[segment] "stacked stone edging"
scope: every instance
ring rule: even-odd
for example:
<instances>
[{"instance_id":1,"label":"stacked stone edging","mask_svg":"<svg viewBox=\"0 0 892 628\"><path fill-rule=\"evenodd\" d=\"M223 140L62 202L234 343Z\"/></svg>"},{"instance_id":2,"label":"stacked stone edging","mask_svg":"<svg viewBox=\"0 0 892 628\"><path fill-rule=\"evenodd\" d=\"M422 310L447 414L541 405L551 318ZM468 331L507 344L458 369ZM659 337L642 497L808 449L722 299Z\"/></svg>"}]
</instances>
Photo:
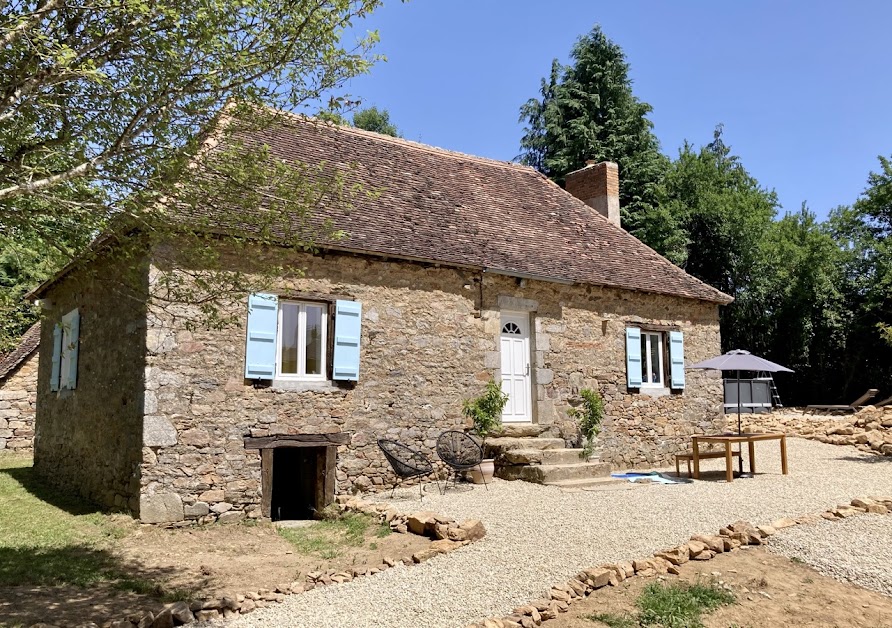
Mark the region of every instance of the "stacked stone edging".
<instances>
[{"instance_id":1,"label":"stacked stone edging","mask_svg":"<svg viewBox=\"0 0 892 628\"><path fill-rule=\"evenodd\" d=\"M720 529L717 535L693 535L689 542L656 552L650 557L610 564L583 570L573 578L551 587L547 596L515 608L512 614L501 617L493 617L471 624L466 628L534 628L568 611L572 604L607 586L617 586L626 579L636 576L650 577L660 574L679 575L679 566L691 560L706 561L720 554L738 550L742 546L761 545L779 529L816 521L820 517L831 520L839 520L863 513L888 514L892 511L892 496L881 497L871 496L852 499L850 503L821 513L792 518L786 517L776 520L769 525L755 525L741 520Z\"/></svg>"},{"instance_id":2,"label":"stacked stone edging","mask_svg":"<svg viewBox=\"0 0 892 628\"><path fill-rule=\"evenodd\" d=\"M423 562L437 555L448 553L483 538L487 532L481 521L472 519L459 523L453 518L426 511L417 512L410 515L400 513L388 504L367 502L351 496L338 496L335 503L339 510L358 512L376 517L379 523L387 523L393 532L425 536L432 539L429 546L410 555L396 559L385 557L378 568L335 570L309 572L303 582L299 581L278 585L273 589L264 589L237 594L225 593L214 597L187 602L181 601L166 605L156 613L150 612L131 614L124 618L107 621L102 624L103 628L170 628L198 621L232 618L272 604L284 602L287 595L300 594L318 587L348 582L358 577L373 575L400 564L409 566ZM30 628L55 628L54 624L38 623ZM99 628L94 624L81 624L81 628Z\"/></svg>"},{"instance_id":3,"label":"stacked stone edging","mask_svg":"<svg viewBox=\"0 0 892 628\"><path fill-rule=\"evenodd\" d=\"M750 432L761 431L784 432L789 435L810 439L829 444L854 446L862 452L886 455L892 455L892 406L881 407L867 406L854 413L842 414L838 411L826 411L822 412L805 409L786 409L762 415L746 415L743 420L744 430Z\"/></svg>"}]
</instances>

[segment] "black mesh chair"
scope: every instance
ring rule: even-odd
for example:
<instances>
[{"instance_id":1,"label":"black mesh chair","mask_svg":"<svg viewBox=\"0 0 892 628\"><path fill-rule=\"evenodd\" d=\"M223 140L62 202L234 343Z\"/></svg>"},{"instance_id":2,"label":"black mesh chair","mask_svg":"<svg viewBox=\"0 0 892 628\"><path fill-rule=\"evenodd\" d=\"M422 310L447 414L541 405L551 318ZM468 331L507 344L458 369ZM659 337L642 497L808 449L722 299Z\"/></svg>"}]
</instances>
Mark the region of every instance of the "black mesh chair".
<instances>
[{"instance_id":1,"label":"black mesh chair","mask_svg":"<svg viewBox=\"0 0 892 628\"><path fill-rule=\"evenodd\" d=\"M385 439L378 439L377 444L386 457L397 477L391 494L392 498L398 484L402 481L407 479L426 476L434 472L433 465L426 455L403 444L393 440ZM422 500L423 496L422 485L418 484ZM440 490L439 483L437 479L438 492Z\"/></svg>"},{"instance_id":2,"label":"black mesh chair","mask_svg":"<svg viewBox=\"0 0 892 628\"><path fill-rule=\"evenodd\" d=\"M483 457L483 450L480 444L469 435L463 432L451 430L442 433L438 438L436 446L436 451L441 460L452 469L453 485L455 486L458 474L476 467L479 468ZM448 475L444 492L448 487ZM484 486L488 492L488 487L484 479Z\"/></svg>"}]
</instances>

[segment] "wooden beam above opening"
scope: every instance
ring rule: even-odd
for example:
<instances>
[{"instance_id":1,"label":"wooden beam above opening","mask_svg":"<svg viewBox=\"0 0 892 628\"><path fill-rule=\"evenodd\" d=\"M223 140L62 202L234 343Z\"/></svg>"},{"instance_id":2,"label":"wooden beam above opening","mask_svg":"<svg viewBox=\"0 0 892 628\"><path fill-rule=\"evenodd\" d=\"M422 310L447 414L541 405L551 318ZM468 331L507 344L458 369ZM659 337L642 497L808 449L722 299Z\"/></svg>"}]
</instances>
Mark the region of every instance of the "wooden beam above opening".
<instances>
[{"instance_id":1,"label":"wooden beam above opening","mask_svg":"<svg viewBox=\"0 0 892 628\"><path fill-rule=\"evenodd\" d=\"M351 434L347 432L340 433L316 434L285 434L263 437L244 437L244 444L246 449L268 449L280 447L320 447L346 445L351 441Z\"/></svg>"}]
</instances>

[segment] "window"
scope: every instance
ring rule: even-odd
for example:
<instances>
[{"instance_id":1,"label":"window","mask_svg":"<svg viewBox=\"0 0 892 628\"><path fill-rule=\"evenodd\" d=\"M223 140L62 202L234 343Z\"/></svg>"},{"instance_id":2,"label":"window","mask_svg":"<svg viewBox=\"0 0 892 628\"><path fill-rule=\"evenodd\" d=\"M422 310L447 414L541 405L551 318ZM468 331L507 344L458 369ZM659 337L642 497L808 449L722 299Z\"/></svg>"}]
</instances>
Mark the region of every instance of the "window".
<instances>
[{"instance_id":1,"label":"window","mask_svg":"<svg viewBox=\"0 0 892 628\"><path fill-rule=\"evenodd\" d=\"M50 391L58 391L64 389L72 390L76 388L77 382L77 369L79 342L79 330L80 322L79 311L75 309L64 315L59 323L53 327L53 348L50 387Z\"/></svg>"},{"instance_id":2,"label":"window","mask_svg":"<svg viewBox=\"0 0 892 628\"><path fill-rule=\"evenodd\" d=\"M663 340L663 334L659 333L645 332L641 332L641 351L642 387L665 387L665 382L663 353L664 355Z\"/></svg>"},{"instance_id":3,"label":"window","mask_svg":"<svg viewBox=\"0 0 892 628\"><path fill-rule=\"evenodd\" d=\"M278 320L276 376L283 379L322 380L326 378L326 358L328 318L328 310L327 305L286 301L279 301Z\"/></svg>"},{"instance_id":4,"label":"window","mask_svg":"<svg viewBox=\"0 0 892 628\"><path fill-rule=\"evenodd\" d=\"M501 334L516 335L522 335L521 330L517 324L513 322L508 322L503 326Z\"/></svg>"},{"instance_id":5,"label":"window","mask_svg":"<svg viewBox=\"0 0 892 628\"><path fill-rule=\"evenodd\" d=\"M684 390L685 384L684 333L680 330L671 330L664 333L630 326L625 329L627 389L652 388L670 388L677 391Z\"/></svg>"}]
</instances>

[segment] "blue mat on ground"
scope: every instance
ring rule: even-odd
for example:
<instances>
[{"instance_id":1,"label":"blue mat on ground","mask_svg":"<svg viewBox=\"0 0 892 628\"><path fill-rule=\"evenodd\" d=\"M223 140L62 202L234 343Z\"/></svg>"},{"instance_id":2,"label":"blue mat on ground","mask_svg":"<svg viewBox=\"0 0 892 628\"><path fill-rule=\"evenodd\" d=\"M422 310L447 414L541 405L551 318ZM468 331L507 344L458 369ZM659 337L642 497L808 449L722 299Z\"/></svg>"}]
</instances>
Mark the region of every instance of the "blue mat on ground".
<instances>
[{"instance_id":1,"label":"blue mat on ground","mask_svg":"<svg viewBox=\"0 0 892 628\"><path fill-rule=\"evenodd\" d=\"M631 482L649 482L663 484L676 484L693 483L692 479L670 476L660 472L653 471L651 472L640 472L612 473L610 477L621 479L626 479Z\"/></svg>"}]
</instances>

